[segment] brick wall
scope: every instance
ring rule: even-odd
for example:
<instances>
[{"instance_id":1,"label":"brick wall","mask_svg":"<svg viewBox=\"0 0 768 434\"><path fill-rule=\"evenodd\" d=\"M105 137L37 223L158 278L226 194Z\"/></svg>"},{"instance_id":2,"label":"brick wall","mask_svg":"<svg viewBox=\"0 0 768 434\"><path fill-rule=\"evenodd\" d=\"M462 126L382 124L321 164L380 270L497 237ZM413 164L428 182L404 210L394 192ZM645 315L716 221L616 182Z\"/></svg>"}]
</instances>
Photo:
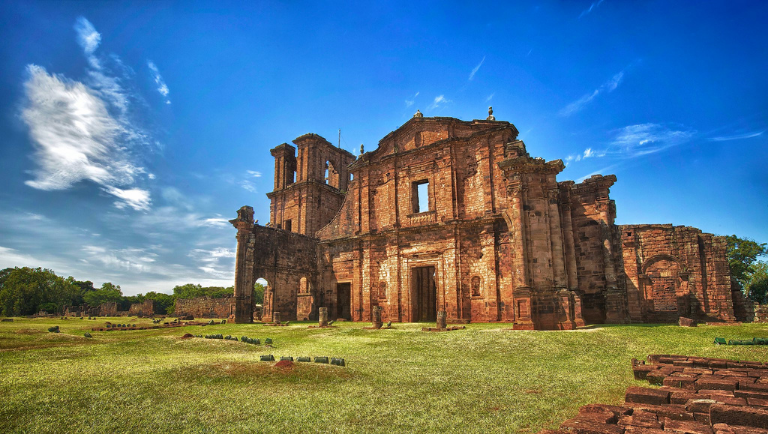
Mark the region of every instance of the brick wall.
<instances>
[{"instance_id":1,"label":"brick wall","mask_svg":"<svg viewBox=\"0 0 768 434\"><path fill-rule=\"evenodd\" d=\"M174 315L179 317L184 316L191 315L196 318L228 318L234 313L234 299L230 297L219 298L199 297L191 299L177 299L175 303Z\"/></svg>"}]
</instances>

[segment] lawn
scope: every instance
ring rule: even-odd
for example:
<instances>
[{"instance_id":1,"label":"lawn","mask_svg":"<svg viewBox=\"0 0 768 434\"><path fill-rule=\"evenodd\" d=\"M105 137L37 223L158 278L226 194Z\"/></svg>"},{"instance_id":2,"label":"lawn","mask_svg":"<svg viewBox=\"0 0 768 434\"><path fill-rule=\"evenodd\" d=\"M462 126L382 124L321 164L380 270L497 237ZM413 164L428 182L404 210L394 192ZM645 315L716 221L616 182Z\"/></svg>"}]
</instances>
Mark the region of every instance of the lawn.
<instances>
[{"instance_id":1,"label":"lawn","mask_svg":"<svg viewBox=\"0 0 768 434\"><path fill-rule=\"evenodd\" d=\"M437 333L421 332L422 324L395 324L391 330L362 330L366 323L337 323L333 329L309 329L310 323L293 323L286 327L233 324L139 331L92 332L92 339L82 334L107 320L16 319L0 323L0 432L60 433L65 432L276 432L349 432L372 433L426 432L535 433L544 428L553 428L577 413L580 406L591 402L620 403L628 386L644 384L633 379L629 360L657 352L768 362L768 346L713 346L714 336L736 339L768 336L768 325L678 327L673 325L596 326L572 332L510 331L507 324L469 324L466 330ZM347 367L298 362L292 369L280 369L258 359L261 354L280 356L317 356L344 357ZM180 339L184 333L247 336L263 340L260 346L224 340ZM150 321L117 318L111 322L146 324ZM48 333L48 327L60 325L60 334ZM263 344L268 336L274 340L272 349Z\"/></svg>"}]
</instances>

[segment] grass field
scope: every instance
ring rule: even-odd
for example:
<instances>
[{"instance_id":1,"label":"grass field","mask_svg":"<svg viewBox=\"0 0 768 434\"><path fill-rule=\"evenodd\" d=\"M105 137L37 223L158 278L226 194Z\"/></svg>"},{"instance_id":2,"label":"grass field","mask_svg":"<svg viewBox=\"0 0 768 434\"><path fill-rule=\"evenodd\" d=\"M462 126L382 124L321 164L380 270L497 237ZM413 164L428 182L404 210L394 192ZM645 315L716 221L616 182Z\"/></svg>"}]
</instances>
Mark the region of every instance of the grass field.
<instances>
[{"instance_id":1,"label":"grass field","mask_svg":"<svg viewBox=\"0 0 768 434\"><path fill-rule=\"evenodd\" d=\"M633 380L629 360L659 352L768 362L768 346L713 346L714 336L736 339L768 336L768 326L758 324L685 328L669 325L597 326L573 332L509 331L506 324L469 324L466 330L438 333L420 332L422 324L395 324L392 330L362 330L366 323L336 323L333 329L308 329L309 323L292 323L287 327L234 324L140 331L91 332L94 338L83 338L83 333L107 320L18 319L0 324L0 432L62 433L67 432L274 432L352 432L369 433L430 432L535 433L544 428L553 428L577 413L579 406L592 402L621 403L627 387L641 383ZM261 354L343 357L347 367L298 362L292 369L280 369L258 359ZM179 339L186 332L196 335L218 333L261 338L260 346L225 340ZM148 320L116 319L112 322L146 324ZM46 332L53 325L60 325L60 334ZM262 341L271 336L274 347L266 348Z\"/></svg>"}]
</instances>

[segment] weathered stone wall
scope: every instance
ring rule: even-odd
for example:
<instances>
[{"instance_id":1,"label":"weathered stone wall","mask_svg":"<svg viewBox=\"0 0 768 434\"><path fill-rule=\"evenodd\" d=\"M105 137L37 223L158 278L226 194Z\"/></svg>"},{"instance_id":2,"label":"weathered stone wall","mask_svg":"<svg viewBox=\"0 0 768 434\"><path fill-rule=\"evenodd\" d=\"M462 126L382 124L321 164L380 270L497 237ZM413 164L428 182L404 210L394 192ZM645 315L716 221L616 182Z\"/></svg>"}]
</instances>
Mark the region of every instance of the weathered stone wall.
<instances>
[{"instance_id":1,"label":"weathered stone wall","mask_svg":"<svg viewBox=\"0 0 768 434\"><path fill-rule=\"evenodd\" d=\"M98 316L110 316L112 317L119 316L118 314L117 303L113 302L106 303L102 303L99 307Z\"/></svg>"},{"instance_id":2,"label":"weathered stone wall","mask_svg":"<svg viewBox=\"0 0 768 434\"><path fill-rule=\"evenodd\" d=\"M129 307L128 315L132 316L145 317L150 317L154 315L154 300L146 300L142 303L137 303L131 304L130 309Z\"/></svg>"},{"instance_id":3,"label":"weathered stone wall","mask_svg":"<svg viewBox=\"0 0 768 434\"><path fill-rule=\"evenodd\" d=\"M667 225L625 225L619 226L622 249L628 307L633 321L654 322L668 322L676 320L680 316L701 319L735 321L730 281L730 273L725 255L726 243L724 237L716 237L694 228Z\"/></svg>"},{"instance_id":4,"label":"weathered stone wall","mask_svg":"<svg viewBox=\"0 0 768 434\"><path fill-rule=\"evenodd\" d=\"M615 226L616 208L608 193L617 177L596 175L578 184L555 179L564 168L562 160L546 161L529 155L513 124L493 120L466 122L451 118L425 118L417 116L380 140L378 148L355 158L314 134L303 135L294 141L299 150L285 143L271 150L275 160L275 190L267 195L271 200L271 227L255 226L251 207L242 207L232 223L239 230L235 292L238 322L249 322L252 312L250 290L258 277L270 282L265 295L264 316L268 321L273 312L281 312L281 319L313 319L319 306L329 307L329 317L369 322L374 307L382 307L382 321L433 321L437 310L446 310L448 322L507 321L522 329L571 329L584 323L674 321L682 315L731 321L734 317L723 240L691 228L679 229L669 225Z\"/></svg>"},{"instance_id":5,"label":"weathered stone wall","mask_svg":"<svg viewBox=\"0 0 768 434\"><path fill-rule=\"evenodd\" d=\"M175 303L174 315L179 317L184 316L191 315L196 318L229 318L234 312L234 301L233 297L215 298L201 297L190 299L177 299Z\"/></svg>"}]
</instances>

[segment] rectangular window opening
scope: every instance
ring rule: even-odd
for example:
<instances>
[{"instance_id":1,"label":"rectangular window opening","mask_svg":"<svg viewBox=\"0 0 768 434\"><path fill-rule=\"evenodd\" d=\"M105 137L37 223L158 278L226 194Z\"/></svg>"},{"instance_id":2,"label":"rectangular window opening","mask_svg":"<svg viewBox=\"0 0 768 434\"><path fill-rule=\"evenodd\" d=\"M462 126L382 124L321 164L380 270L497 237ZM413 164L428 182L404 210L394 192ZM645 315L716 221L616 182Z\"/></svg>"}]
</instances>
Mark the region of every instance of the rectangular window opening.
<instances>
[{"instance_id":1,"label":"rectangular window opening","mask_svg":"<svg viewBox=\"0 0 768 434\"><path fill-rule=\"evenodd\" d=\"M285 220L284 223L284 229L289 232L291 232L292 228L292 224L291 220Z\"/></svg>"},{"instance_id":2,"label":"rectangular window opening","mask_svg":"<svg viewBox=\"0 0 768 434\"><path fill-rule=\"evenodd\" d=\"M425 212L430 210L429 189L429 180L421 180L413 183L412 188L412 196L413 212L416 213Z\"/></svg>"}]
</instances>

